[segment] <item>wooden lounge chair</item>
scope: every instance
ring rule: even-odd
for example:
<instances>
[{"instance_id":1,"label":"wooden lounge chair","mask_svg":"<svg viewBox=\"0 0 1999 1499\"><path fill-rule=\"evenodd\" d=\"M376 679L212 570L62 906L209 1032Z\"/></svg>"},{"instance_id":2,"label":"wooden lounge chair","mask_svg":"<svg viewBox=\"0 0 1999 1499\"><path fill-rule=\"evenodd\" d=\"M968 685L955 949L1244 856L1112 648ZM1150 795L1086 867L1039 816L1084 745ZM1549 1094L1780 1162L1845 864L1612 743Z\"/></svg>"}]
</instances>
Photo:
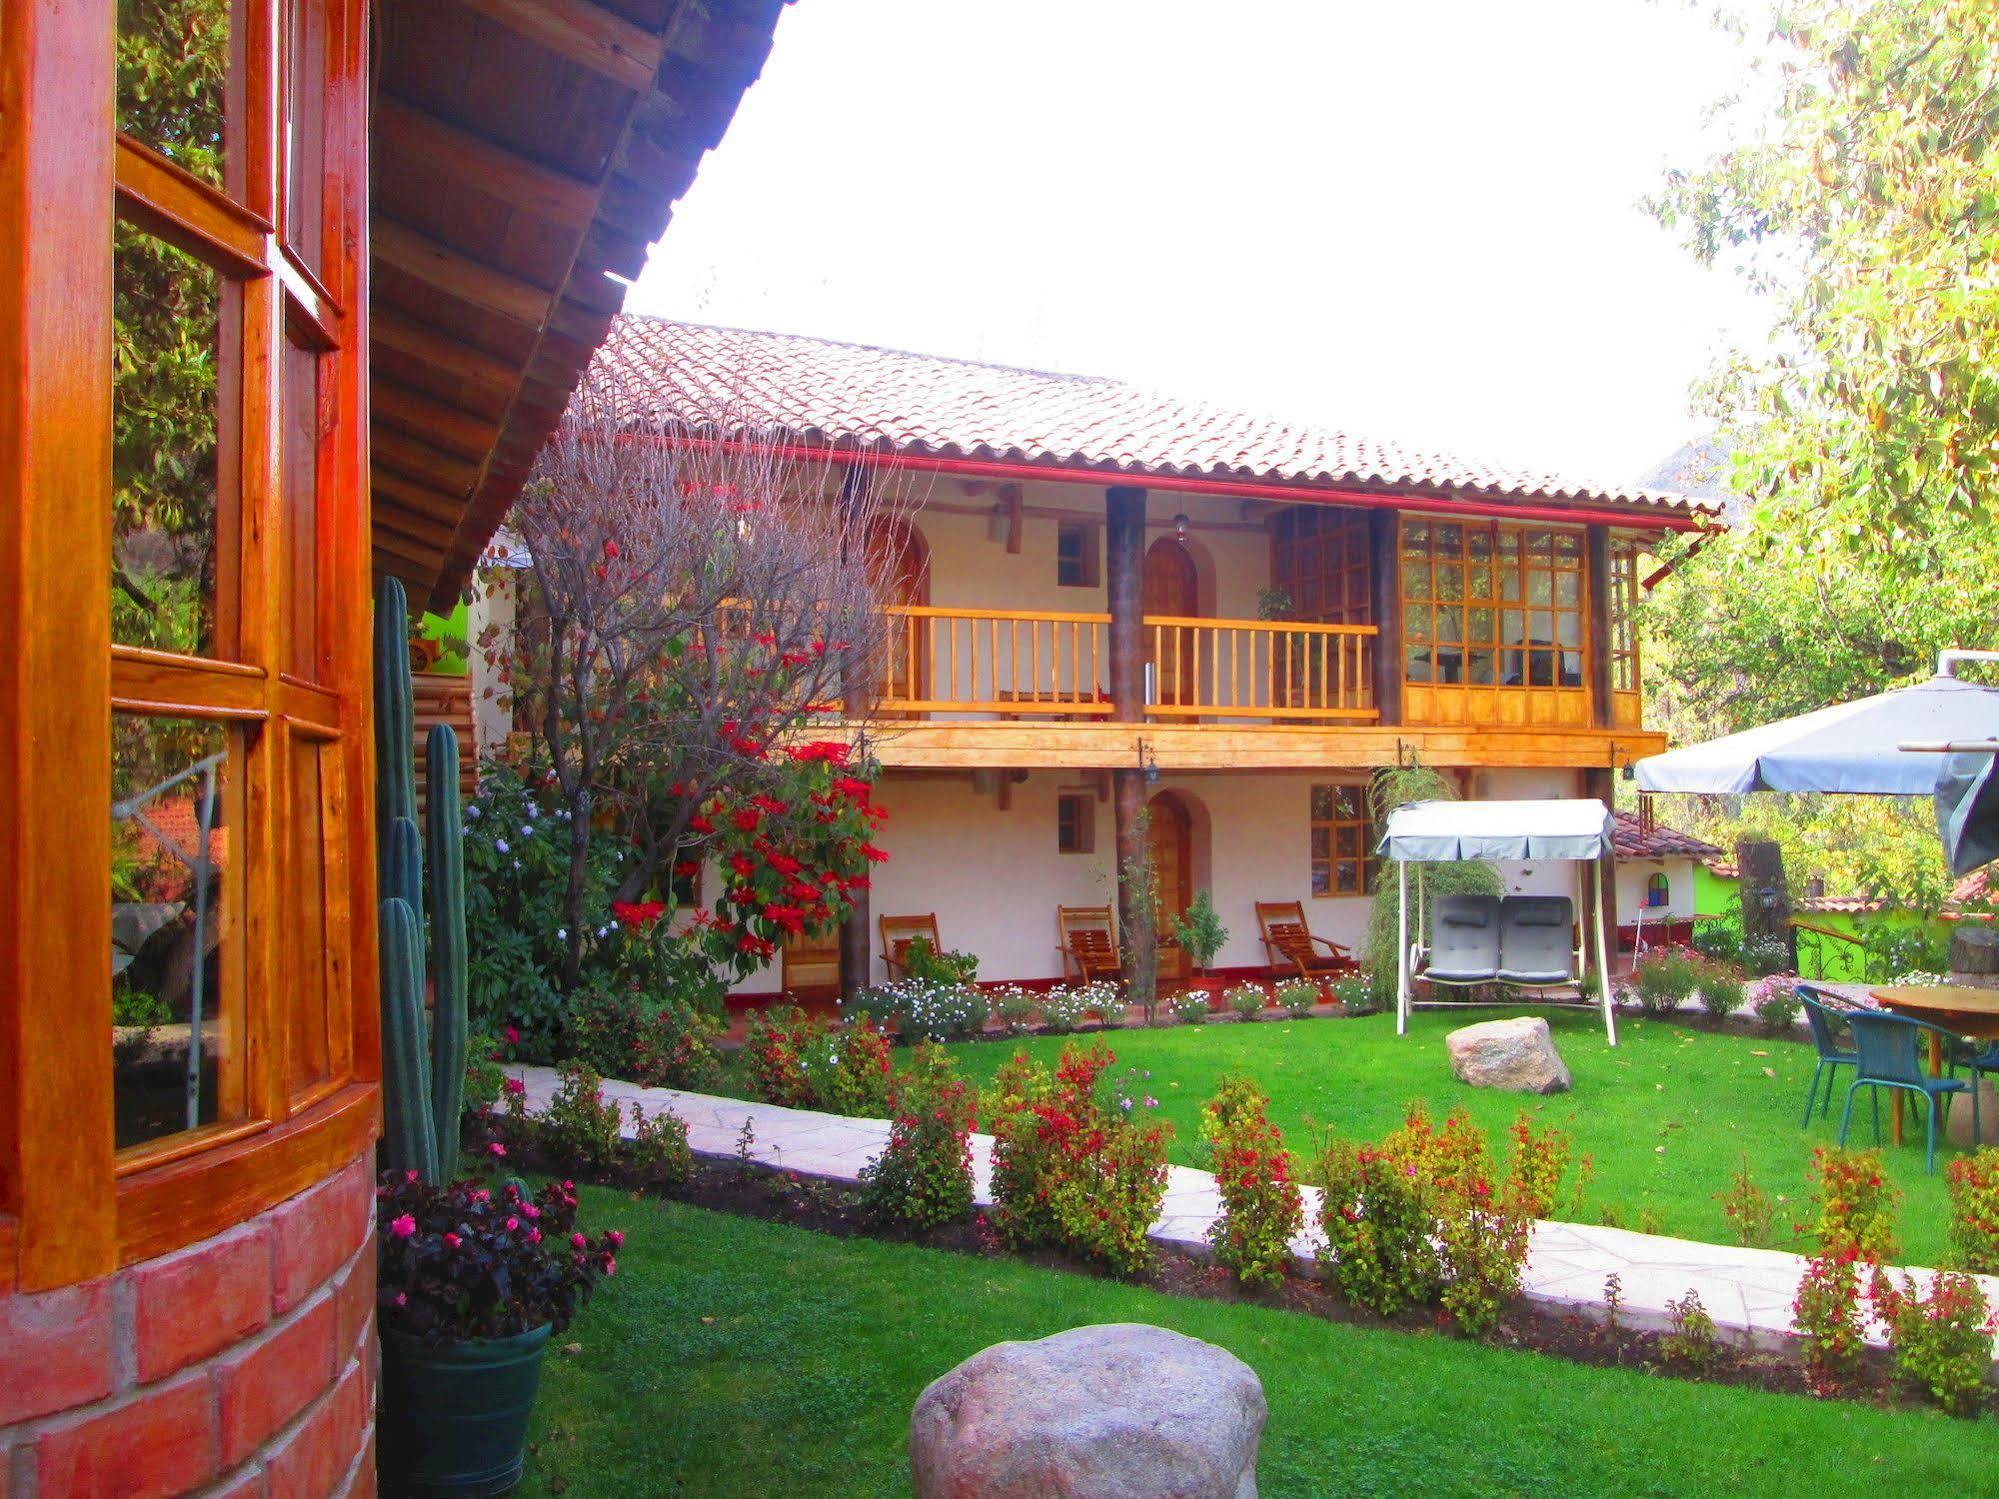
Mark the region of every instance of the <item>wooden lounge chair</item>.
<instances>
[{"instance_id":1,"label":"wooden lounge chair","mask_svg":"<svg viewBox=\"0 0 1999 1499\"><path fill-rule=\"evenodd\" d=\"M921 915L892 916L884 915L879 918L879 927L882 943L883 962L891 979L907 977L906 954L912 942L919 938L926 939L933 954L943 951L935 912Z\"/></svg>"},{"instance_id":2,"label":"wooden lounge chair","mask_svg":"<svg viewBox=\"0 0 1999 1499\"><path fill-rule=\"evenodd\" d=\"M1256 912L1268 960L1274 973L1287 975L1294 972L1301 978L1310 980L1349 972L1357 967L1349 949L1326 938L1315 937L1309 930L1301 902L1256 902Z\"/></svg>"},{"instance_id":3,"label":"wooden lounge chair","mask_svg":"<svg viewBox=\"0 0 1999 1499\"><path fill-rule=\"evenodd\" d=\"M1107 906L1089 907L1058 906L1058 923L1066 975L1072 966L1084 984L1099 979L1122 980L1121 960L1111 908Z\"/></svg>"}]
</instances>

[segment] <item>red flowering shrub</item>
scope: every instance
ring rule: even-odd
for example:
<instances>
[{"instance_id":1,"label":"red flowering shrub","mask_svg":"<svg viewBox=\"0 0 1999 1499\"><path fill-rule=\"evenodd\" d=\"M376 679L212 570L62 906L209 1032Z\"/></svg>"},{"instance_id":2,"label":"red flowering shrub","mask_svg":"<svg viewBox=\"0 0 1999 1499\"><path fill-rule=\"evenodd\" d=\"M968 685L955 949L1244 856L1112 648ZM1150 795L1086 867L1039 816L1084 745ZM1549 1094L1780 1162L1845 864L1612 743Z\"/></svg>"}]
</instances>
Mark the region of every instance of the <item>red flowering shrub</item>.
<instances>
[{"instance_id":1,"label":"red flowering shrub","mask_svg":"<svg viewBox=\"0 0 1999 1499\"><path fill-rule=\"evenodd\" d=\"M1436 1305L1461 1331L1480 1337L1494 1330L1504 1306L1517 1294L1534 1218L1549 1210L1558 1195L1569 1151L1567 1136L1554 1130L1537 1135L1523 1117L1514 1127L1515 1157L1503 1186L1498 1186L1484 1135L1461 1109L1436 1127L1421 1104L1413 1106L1403 1125L1373 1148L1331 1139L1320 1166L1325 1195L1320 1219L1329 1244L1333 1282L1347 1298L1387 1316L1409 1305Z\"/></svg>"},{"instance_id":2,"label":"red flowering shrub","mask_svg":"<svg viewBox=\"0 0 1999 1499\"><path fill-rule=\"evenodd\" d=\"M783 1107L813 1108L816 1096L808 1062L811 1052L825 1045L826 1021L790 1007L775 1007L751 1015L743 1051L748 1080L755 1097Z\"/></svg>"},{"instance_id":3,"label":"red flowering shrub","mask_svg":"<svg viewBox=\"0 0 1999 1499\"><path fill-rule=\"evenodd\" d=\"M1809 1260L1793 1305L1794 1327L1804 1343L1807 1385L1820 1395L1835 1393L1853 1371L1863 1347L1869 1295L1882 1304L1894 1295L1881 1268L1897 1251L1891 1216L1899 1194L1885 1179L1879 1151L1857 1151L1821 1146L1814 1151L1810 1173L1816 1185L1818 1252Z\"/></svg>"},{"instance_id":4,"label":"red flowering shrub","mask_svg":"<svg viewBox=\"0 0 1999 1499\"><path fill-rule=\"evenodd\" d=\"M1990 1394L1989 1380L1995 1321L1977 1282L1967 1274L1944 1272L1934 1276L1927 1293L1920 1292L1913 1277L1904 1272L1899 1288L1882 1284L1875 1291L1876 1305L1887 1324L1899 1374L1954 1416L1974 1413Z\"/></svg>"},{"instance_id":5,"label":"red flowering shrub","mask_svg":"<svg viewBox=\"0 0 1999 1499\"><path fill-rule=\"evenodd\" d=\"M1268 1096L1247 1078L1224 1079L1214 1097L1203 1106L1200 1137L1208 1151L1223 1210L1208 1231L1216 1259L1246 1284L1281 1282L1289 1264L1289 1242L1302 1225L1302 1195L1294 1173L1292 1156L1268 1115Z\"/></svg>"},{"instance_id":6,"label":"red flowering shrub","mask_svg":"<svg viewBox=\"0 0 1999 1499\"><path fill-rule=\"evenodd\" d=\"M593 986L580 992L572 1001L569 1019L569 1048L573 1056L604 1075L642 1085L700 1089L713 1081L720 1067L713 1043L721 1028L710 1016L675 998L651 999L635 990Z\"/></svg>"},{"instance_id":7,"label":"red flowering shrub","mask_svg":"<svg viewBox=\"0 0 1999 1499\"><path fill-rule=\"evenodd\" d=\"M614 1274L622 1235L613 1230L591 1239L576 1227L578 1200L571 1182L550 1182L531 1198L512 1182L497 1189L470 1178L435 1187L409 1173L384 1173L377 1186L377 1305L382 1331L418 1337L433 1345L514 1335L546 1324L562 1332L588 1299L601 1275Z\"/></svg>"},{"instance_id":8,"label":"red flowering shrub","mask_svg":"<svg viewBox=\"0 0 1999 1499\"><path fill-rule=\"evenodd\" d=\"M947 1053L933 1042L920 1045L896 1087L897 1100L888 1146L861 1172L864 1206L879 1219L918 1230L964 1219L973 1207L973 1179L970 1134L976 1127L976 1105L971 1087L955 1073ZM880 1039L870 1026L866 1032Z\"/></svg>"},{"instance_id":9,"label":"red flowering shrub","mask_svg":"<svg viewBox=\"0 0 1999 1499\"><path fill-rule=\"evenodd\" d=\"M831 1065L821 1077L812 1078L816 1106L841 1115L869 1118L889 1117L896 1106L897 1081L893 1069L890 1044L884 1034L864 1017L836 1037Z\"/></svg>"},{"instance_id":10,"label":"red flowering shrub","mask_svg":"<svg viewBox=\"0 0 1999 1499\"><path fill-rule=\"evenodd\" d=\"M1169 1125L1132 1116L1146 1106L1126 1096L1108 1100L1098 1084L1116 1057L1100 1043L1085 1053L1067 1045L1053 1074L1022 1052L1001 1066L995 1080L990 1111L994 1129L993 1176L996 1226L1014 1246L1052 1245L1102 1263L1117 1274L1135 1274L1151 1266L1154 1256L1147 1234L1166 1192Z\"/></svg>"},{"instance_id":11,"label":"red flowering shrub","mask_svg":"<svg viewBox=\"0 0 1999 1499\"><path fill-rule=\"evenodd\" d=\"M1970 1155L1954 1159L1947 1165L1946 1176L1951 1205L1950 1238L1953 1264L1959 1269L1982 1274L1999 1273L1999 1148L1985 1147Z\"/></svg>"}]
</instances>

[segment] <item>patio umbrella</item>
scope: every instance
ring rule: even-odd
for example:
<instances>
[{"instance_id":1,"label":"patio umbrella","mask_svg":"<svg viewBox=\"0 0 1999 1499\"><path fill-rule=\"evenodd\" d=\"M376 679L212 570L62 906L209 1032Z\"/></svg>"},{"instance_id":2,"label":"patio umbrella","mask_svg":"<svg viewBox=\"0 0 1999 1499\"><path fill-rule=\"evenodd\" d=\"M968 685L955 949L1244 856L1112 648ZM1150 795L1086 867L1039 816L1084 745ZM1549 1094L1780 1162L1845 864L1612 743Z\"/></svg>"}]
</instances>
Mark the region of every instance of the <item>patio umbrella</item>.
<instances>
[{"instance_id":1,"label":"patio umbrella","mask_svg":"<svg viewBox=\"0 0 1999 1499\"><path fill-rule=\"evenodd\" d=\"M1834 706L1637 761L1634 770L1641 791L1734 794L1762 791L1928 796L1938 789L1942 756L1903 750L1897 746L1910 741L1990 740L1999 735L1999 689L1956 678L1953 667L1959 659L1999 659L1999 653L1946 651L1940 656L1937 675L1921 683Z\"/></svg>"}]
</instances>

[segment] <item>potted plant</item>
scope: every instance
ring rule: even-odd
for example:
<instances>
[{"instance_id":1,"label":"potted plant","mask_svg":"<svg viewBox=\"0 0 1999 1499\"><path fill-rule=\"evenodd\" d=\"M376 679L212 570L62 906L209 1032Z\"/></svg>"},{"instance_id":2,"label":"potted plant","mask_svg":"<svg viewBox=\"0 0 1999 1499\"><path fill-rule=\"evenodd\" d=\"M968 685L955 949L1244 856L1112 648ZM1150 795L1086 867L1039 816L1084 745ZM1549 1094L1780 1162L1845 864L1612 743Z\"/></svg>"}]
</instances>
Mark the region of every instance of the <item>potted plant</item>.
<instances>
[{"instance_id":1,"label":"potted plant","mask_svg":"<svg viewBox=\"0 0 1999 1499\"><path fill-rule=\"evenodd\" d=\"M550 1336L566 1328L604 1275L614 1274L622 1236L613 1229L591 1239L577 1227L577 1198L571 1182L550 1182L532 1197L514 1181L495 1188L473 1178L433 1186L417 1171L388 1171L377 1188L378 1308L382 1362L380 1465L386 1491L428 1496L485 1496L506 1493L522 1476L527 1428Z\"/></svg>"},{"instance_id":2,"label":"potted plant","mask_svg":"<svg viewBox=\"0 0 1999 1499\"><path fill-rule=\"evenodd\" d=\"M1212 992L1212 986L1204 981L1210 974L1215 957L1228 939L1229 933L1218 919L1208 888L1199 889L1185 912L1174 920L1173 928L1175 939L1188 956L1192 970L1192 981L1188 987L1206 993Z\"/></svg>"}]
</instances>

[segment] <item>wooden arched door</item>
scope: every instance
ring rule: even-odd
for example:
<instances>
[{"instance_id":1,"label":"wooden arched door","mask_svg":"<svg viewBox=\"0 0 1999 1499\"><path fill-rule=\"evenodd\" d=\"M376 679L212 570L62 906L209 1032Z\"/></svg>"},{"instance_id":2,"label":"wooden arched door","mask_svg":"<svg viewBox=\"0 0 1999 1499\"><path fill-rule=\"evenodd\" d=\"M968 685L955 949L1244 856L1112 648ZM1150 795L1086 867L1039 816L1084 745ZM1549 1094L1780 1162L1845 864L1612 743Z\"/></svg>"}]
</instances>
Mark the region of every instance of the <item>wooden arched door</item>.
<instances>
[{"instance_id":1,"label":"wooden arched door","mask_svg":"<svg viewBox=\"0 0 1999 1499\"><path fill-rule=\"evenodd\" d=\"M1147 660L1154 668L1155 701L1163 705L1193 705L1196 701L1194 632L1183 626L1156 626L1151 621L1158 617L1188 618L1199 614L1198 578L1194 562L1186 548L1175 537L1162 537L1149 547L1144 558L1142 611L1147 622L1143 632Z\"/></svg>"},{"instance_id":2,"label":"wooden arched door","mask_svg":"<svg viewBox=\"0 0 1999 1499\"><path fill-rule=\"evenodd\" d=\"M869 556L881 562L888 585L886 602L891 608L929 605L929 548L921 531L903 520L877 522L868 535ZM885 699L921 700L927 694L929 625L926 619L891 613L880 692Z\"/></svg>"},{"instance_id":3,"label":"wooden arched door","mask_svg":"<svg viewBox=\"0 0 1999 1499\"><path fill-rule=\"evenodd\" d=\"M1148 804L1148 843L1155 886L1160 978L1182 980L1190 974L1188 955L1173 938L1173 922L1186 911L1193 899L1192 820L1186 804L1173 792L1160 792Z\"/></svg>"}]
</instances>

